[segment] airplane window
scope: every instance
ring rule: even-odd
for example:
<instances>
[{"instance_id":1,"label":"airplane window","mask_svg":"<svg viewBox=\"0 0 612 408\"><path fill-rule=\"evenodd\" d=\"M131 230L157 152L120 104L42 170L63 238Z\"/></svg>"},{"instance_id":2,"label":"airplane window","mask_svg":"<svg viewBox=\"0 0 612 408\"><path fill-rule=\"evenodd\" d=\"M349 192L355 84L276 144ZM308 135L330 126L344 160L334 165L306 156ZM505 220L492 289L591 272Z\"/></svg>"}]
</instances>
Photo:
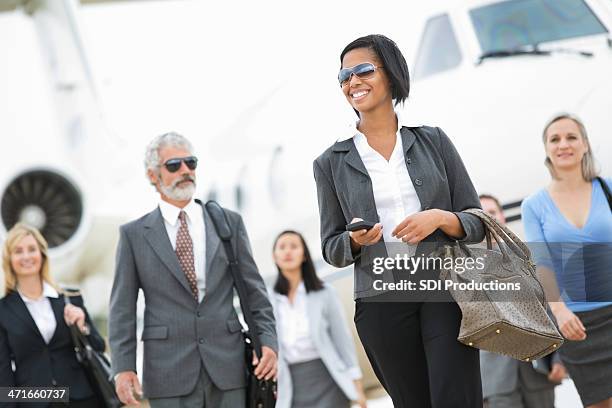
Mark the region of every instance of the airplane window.
<instances>
[{"instance_id":1,"label":"airplane window","mask_svg":"<svg viewBox=\"0 0 612 408\"><path fill-rule=\"evenodd\" d=\"M482 49L483 53L495 51L514 49L527 45L534 45L544 42L554 41L577 37L606 33L606 29L583 0L511 0L472 9L469 13Z\"/></svg>"},{"instance_id":2,"label":"airplane window","mask_svg":"<svg viewBox=\"0 0 612 408\"><path fill-rule=\"evenodd\" d=\"M419 79L437 73L452 69L460 64L462 58L460 49L448 15L442 14L429 19L426 23L417 54L414 72L414 78Z\"/></svg>"}]
</instances>

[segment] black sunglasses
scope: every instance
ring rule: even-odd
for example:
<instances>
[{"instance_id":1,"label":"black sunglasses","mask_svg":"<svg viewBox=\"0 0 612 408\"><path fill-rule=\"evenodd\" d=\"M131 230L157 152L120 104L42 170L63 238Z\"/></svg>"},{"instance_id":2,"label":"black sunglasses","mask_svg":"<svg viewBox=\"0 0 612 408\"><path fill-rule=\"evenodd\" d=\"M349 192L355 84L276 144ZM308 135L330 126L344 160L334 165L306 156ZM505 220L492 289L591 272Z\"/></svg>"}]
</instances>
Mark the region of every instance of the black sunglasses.
<instances>
[{"instance_id":1,"label":"black sunglasses","mask_svg":"<svg viewBox=\"0 0 612 408\"><path fill-rule=\"evenodd\" d=\"M194 156L187 156L189 157L177 158L173 158L168 160L163 164L169 172L173 173L179 170L183 161L190 170L195 170L197 166L198 159Z\"/></svg>"},{"instance_id":2,"label":"black sunglasses","mask_svg":"<svg viewBox=\"0 0 612 408\"><path fill-rule=\"evenodd\" d=\"M354 75L361 79L367 79L372 77L375 73L378 68L384 68L381 66L376 66L372 63L365 63L359 64L353 67L346 68L340 69L338 76L338 80L341 86L343 86L349 82L352 75Z\"/></svg>"}]
</instances>

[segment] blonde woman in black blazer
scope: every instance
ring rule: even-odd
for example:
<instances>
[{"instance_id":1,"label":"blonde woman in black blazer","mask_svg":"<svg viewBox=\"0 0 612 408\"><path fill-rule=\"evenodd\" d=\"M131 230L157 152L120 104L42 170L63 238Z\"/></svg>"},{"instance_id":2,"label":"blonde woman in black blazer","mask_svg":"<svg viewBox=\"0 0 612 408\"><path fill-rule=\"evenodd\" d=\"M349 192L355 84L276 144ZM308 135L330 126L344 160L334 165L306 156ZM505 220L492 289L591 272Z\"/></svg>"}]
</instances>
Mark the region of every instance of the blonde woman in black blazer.
<instances>
[{"instance_id":1,"label":"blonde woman in black blazer","mask_svg":"<svg viewBox=\"0 0 612 408\"><path fill-rule=\"evenodd\" d=\"M90 321L80 296L71 296L71 304L65 304L64 295L59 291L50 278L46 241L37 229L18 223L7 234L3 250L3 265L5 281L5 297L0 300L0 387L69 387L70 407L96 408L104 406L95 394L82 367L76 358L68 324L76 324L82 332L87 334L94 349L102 351L105 347L104 341ZM29 403L19 403L19 407L66 406L62 403ZM12 407L17 405L7 404Z\"/></svg>"},{"instance_id":2,"label":"blonde woman in black blazer","mask_svg":"<svg viewBox=\"0 0 612 408\"><path fill-rule=\"evenodd\" d=\"M423 302L408 298L391 299L390 292L378 290L373 283L380 278L373 271L372 254L385 256L400 247L410 254L424 253L445 243L457 241L480 242L484 237L484 227L476 217L460 211L480 206L478 197L460 157L449 138L439 128L405 126L393 107L403 102L409 94L409 77L406 61L394 42L382 35L370 35L353 41L341 53L340 87L359 119L352 135L336 142L314 161L314 173L318 192L323 256L327 262L337 267L355 266L356 327L375 373L391 397L395 407L441 407L481 408L482 400L478 350L462 345L456 340L461 318L460 308L453 302ZM346 231L346 225L360 219L377 223L371 230ZM397 270L381 275L396 280L403 277ZM415 276L423 278L425 272L417 270Z\"/></svg>"}]
</instances>

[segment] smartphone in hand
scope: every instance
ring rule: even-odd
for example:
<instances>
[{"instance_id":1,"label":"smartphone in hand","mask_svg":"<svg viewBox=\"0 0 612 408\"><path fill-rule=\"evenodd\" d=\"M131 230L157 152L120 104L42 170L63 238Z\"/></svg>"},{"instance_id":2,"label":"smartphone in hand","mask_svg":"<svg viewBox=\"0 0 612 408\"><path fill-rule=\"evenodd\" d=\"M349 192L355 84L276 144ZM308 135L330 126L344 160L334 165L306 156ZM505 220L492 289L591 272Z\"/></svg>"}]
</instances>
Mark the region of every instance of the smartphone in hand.
<instances>
[{"instance_id":1,"label":"smartphone in hand","mask_svg":"<svg viewBox=\"0 0 612 408\"><path fill-rule=\"evenodd\" d=\"M347 225L345 230L352 232L361 230L366 229L364 230L369 230L375 226L377 222L373 222L361 220L362 221L357 221Z\"/></svg>"}]
</instances>

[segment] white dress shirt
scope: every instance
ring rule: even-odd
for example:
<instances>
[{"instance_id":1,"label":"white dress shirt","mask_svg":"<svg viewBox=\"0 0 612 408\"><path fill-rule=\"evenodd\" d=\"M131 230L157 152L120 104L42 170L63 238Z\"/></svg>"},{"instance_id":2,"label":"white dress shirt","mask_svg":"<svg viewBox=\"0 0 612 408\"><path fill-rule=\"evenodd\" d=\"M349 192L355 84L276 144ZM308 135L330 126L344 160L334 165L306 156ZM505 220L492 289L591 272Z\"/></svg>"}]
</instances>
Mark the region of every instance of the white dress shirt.
<instances>
[{"instance_id":1,"label":"white dress shirt","mask_svg":"<svg viewBox=\"0 0 612 408\"><path fill-rule=\"evenodd\" d=\"M412 126L403 121L400 113L396 112L398 127L394 149L388 161L368 144L367 137L357 129L356 124L354 126L353 141L372 182L373 193L378 216L383 227L383 239L386 244L401 242L401 240L390 235L396 226L408 216L420 211L421 204L409 174L405 161L403 145L400 130L402 126ZM398 245L386 245L391 258L397 253ZM416 249L416 245L407 245L408 253L412 255Z\"/></svg>"},{"instance_id":2,"label":"white dress shirt","mask_svg":"<svg viewBox=\"0 0 612 408\"><path fill-rule=\"evenodd\" d=\"M57 325L56 319L50 302L49 298L58 298L59 296L58 292L50 285L46 282L43 281L43 291L41 297L38 299L30 299L19 292L20 295L35 323L46 344L49 344L55 332Z\"/></svg>"},{"instance_id":3,"label":"white dress shirt","mask_svg":"<svg viewBox=\"0 0 612 408\"><path fill-rule=\"evenodd\" d=\"M278 309L280 332L280 340L282 343L284 353L284 357L288 364L294 364L314 360L320 358L320 355L311 339L307 309L307 294L303 281L298 287L292 304L287 296L274 292L277 297L278 303Z\"/></svg>"},{"instance_id":4,"label":"white dress shirt","mask_svg":"<svg viewBox=\"0 0 612 408\"><path fill-rule=\"evenodd\" d=\"M164 222L165 228L174 251L176 248L176 239L180 224L178 217L181 210L185 211L187 227L193 243L194 259L198 291L198 300L201 302L205 294L205 225L202 211L202 207L193 200L186 206L182 209L160 199L159 206Z\"/></svg>"}]
</instances>

